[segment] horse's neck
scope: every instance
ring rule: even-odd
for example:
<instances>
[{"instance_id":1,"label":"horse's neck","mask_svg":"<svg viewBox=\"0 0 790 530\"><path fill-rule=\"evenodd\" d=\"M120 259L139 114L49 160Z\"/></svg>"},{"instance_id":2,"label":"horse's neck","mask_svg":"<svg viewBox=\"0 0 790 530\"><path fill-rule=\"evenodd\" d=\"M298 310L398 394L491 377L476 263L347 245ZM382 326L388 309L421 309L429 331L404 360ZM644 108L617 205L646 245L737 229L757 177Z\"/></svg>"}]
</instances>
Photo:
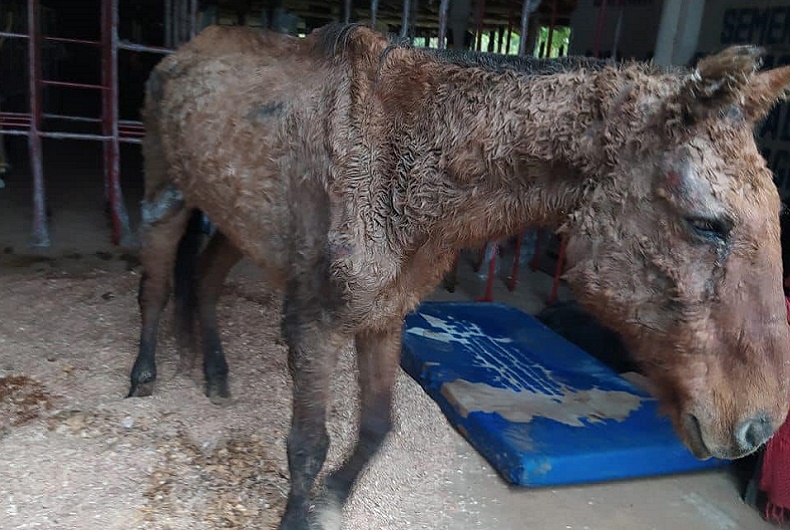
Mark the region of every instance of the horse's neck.
<instances>
[{"instance_id":1,"label":"horse's neck","mask_svg":"<svg viewBox=\"0 0 790 530\"><path fill-rule=\"evenodd\" d=\"M527 225L555 225L578 207L590 177L605 171L606 163L597 140L598 119L605 111L596 90L594 80L577 73L566 74L525 78L513 75L492 76L488 73L466 83L460 78L453 80L454 86L435 102L434 120L443 125L435 131L446 160L447 175L456 187L457 196L445 203L445 214L441 220L439 230L458 247L470 242L511 234Z\"/></svg>"}]
</instances>

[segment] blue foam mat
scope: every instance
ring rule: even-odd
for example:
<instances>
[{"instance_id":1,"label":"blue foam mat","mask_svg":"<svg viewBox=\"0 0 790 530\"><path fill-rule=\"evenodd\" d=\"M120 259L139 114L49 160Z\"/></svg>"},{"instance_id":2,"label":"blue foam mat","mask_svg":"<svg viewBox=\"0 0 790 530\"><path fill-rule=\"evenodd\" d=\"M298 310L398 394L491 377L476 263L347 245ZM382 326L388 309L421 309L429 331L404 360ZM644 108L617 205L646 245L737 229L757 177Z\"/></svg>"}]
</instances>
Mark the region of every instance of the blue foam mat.
<instances>
[{"instance_id":1,"label":"blue foam mat","mask_svg":"<svg viewBox=\"0 0 790 530\"><path fill-rule=\"evenodd\" d=\"M403 339L402 366L439 405L450 421L505 479L518 486L543 486L605 481L707 469L724 465L726 461L711 459L702 462L693 457L674 432L668 419L657 415L657 401L634 386L605 365L551 330L525 312L499 303L426 302L406 318Z\"/></svg>"}]
</instances>

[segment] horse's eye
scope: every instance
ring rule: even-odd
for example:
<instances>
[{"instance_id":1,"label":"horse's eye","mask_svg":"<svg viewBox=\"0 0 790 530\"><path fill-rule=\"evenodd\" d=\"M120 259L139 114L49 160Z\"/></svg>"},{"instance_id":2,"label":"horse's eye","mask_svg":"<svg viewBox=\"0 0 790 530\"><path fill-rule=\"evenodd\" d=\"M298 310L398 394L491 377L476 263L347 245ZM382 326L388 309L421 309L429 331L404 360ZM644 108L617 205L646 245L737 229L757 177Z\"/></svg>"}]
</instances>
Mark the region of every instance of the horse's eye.
<instances>
[{"instance_id":1,"label":"horse's eye","mask_svg":"<svg viewBox=\"0 0 790 530\"><path fill-rule=\"evenodd\" d=\"M732 228L732 222L727 219L719 218L695 217L687 217L686 221L694 234L708 240L726 240Z\"/></svg>"}]
</instances>

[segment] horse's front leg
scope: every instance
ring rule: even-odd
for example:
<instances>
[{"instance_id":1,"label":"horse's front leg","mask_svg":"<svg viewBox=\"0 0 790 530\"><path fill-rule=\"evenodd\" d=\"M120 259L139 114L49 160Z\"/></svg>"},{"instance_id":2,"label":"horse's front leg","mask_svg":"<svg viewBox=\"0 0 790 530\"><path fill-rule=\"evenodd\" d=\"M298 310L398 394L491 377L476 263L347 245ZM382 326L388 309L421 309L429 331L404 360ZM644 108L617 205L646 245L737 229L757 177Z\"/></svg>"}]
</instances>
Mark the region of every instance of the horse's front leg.
<instances>
[{"instance_id":1,"label":"horse's front leg","mask_svg":"<svg viewBox=\"0 0 790 530\"><path fill-rule=\"evenodd\" d=\"M326 427L326 412L330 397L330 379L336 364L340 347L348 342L347 338L339 332L328 312L322 309L321 289L287 289L284 305L283 334L289 346L289 367L293 382L292 424L287 443L287 449L291 484L285 512L279 530L311 530L309 510L311 491L325 460L329 444L329 438Z\"/></svg>"},{"instance_id":2,"label":"horse's front leg","mask_svg":"<svg viewBox=\"0 0 790 530\"><path fill-rule=\"evenodd\" d=\"M359 436L354 451L344 464L327 477L324 503L318 508L324 529L339 529L342 509L358 477L370 460L378 451L392 427L392 403L395 382L399 372L402 330L401 320L397 320L389 329L360 332L355 338L357 352L361 405Z\"/></svg>"}]
</instances>

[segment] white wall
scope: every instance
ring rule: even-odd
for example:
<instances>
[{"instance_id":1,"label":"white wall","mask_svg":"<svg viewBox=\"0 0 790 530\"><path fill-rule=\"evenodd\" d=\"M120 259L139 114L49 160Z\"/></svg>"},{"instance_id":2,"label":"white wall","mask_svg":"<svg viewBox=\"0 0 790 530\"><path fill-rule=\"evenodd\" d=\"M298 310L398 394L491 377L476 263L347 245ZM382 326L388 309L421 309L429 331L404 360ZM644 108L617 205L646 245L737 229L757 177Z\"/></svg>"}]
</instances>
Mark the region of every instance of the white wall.
<instances>
[{"instance_id":1,"label":"white wall","mask_svg":"<svg viewBox=\"0 0 790 530\"><path fill-rule=\"evenodd\" d=\"M662 16L656 41L656 50L654 60L658 65L686 65L693 59L697 51L698 39L702 24L702 20L707 0L663 0Z\"/></svg>"}]
</instances>

